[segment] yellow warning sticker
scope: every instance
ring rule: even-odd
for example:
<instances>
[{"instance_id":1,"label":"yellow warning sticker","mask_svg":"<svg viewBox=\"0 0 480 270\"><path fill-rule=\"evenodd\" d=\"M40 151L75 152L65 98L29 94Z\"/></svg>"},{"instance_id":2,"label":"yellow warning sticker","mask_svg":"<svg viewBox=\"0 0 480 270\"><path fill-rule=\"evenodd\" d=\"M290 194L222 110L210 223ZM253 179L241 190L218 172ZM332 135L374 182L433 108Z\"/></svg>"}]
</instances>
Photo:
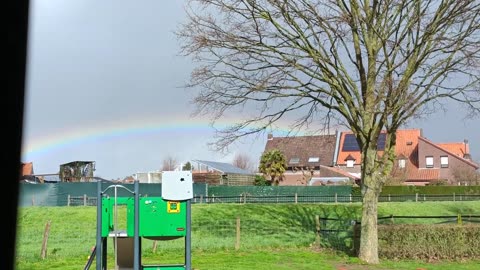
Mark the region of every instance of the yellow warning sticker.
<instances>
[{"instance_id":1,"label":"yellow warning sticker","mask_svg":"<svg viewBox=\"0 0 480 270\"><path fill-rule=\"evenodd\" d=\"M168 201L167 204L167 213L179 213L180 211L180 202L174 201Z\"/></svg>"}]
</instances>

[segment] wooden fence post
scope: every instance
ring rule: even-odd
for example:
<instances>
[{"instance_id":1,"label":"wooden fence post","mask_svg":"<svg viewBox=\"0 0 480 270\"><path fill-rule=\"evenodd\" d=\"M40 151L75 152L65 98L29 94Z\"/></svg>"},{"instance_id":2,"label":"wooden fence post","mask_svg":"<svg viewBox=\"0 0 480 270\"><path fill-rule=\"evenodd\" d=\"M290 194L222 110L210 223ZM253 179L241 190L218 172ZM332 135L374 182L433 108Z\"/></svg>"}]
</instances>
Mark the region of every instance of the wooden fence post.
<instances>
[{"instance_id":1,"label":"wooden fence post","mask_svg":"<svg viewBox=\"0 0 480 270\"><path fill-rule=\"evenodd\" d=\"M157 240L154 240L153 243L152 252L155 253L156 253L157 247Z\"/></svg>"},{"instance_id":2,"label":"wooden fence post","mask_svg":"<svg viewBox=\"0 0 480 270\"><path fill-rule=\"evenodd\" d=\"M44 259L46 258L47 254L47 245L49 234L51 221L48 221L46 224L43 238L41 252L41 258Z\"/></svg>"},{"instance_id":3,"label":"wooden fence post","mask_svg":"<svg viewBox=\"0 0 480 270\"><path fill-rule=\"evenodd\" d=\"M239 250L240 246L240 238L241 228L240 217L237 217L236 220L236 235L235 250Z\"/></svg>"},{"instance_id":4,"label":"wooden fence post","mask_svg":"<svg viewBox=\"0 0 480 270\"><path fill-rule=\"evenodd\" d=\"M320 220L318 215L315 215L316 231L316 245L319 247L320 246L321 236L320 234L321 228Z\"/></svg>"}]
</instances>

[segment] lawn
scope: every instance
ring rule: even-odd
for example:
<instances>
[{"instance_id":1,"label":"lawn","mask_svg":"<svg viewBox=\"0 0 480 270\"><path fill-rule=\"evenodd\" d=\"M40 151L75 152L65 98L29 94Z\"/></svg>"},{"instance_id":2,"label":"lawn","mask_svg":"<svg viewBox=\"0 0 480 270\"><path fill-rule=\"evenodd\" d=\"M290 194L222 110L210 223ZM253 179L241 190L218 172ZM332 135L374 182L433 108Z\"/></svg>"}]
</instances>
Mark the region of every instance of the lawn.
<instances>
[{"instance_id":1,"label":"lawn","mask_svg":"<svg viewBox=\"0 0 480 270\"><path fill-rule=\"evenodd\" d=\"M350 256L346 253L323 248L315 243L315 216L356 220L360 219L361 207L359 203L346 204L192 204L192 264L194 269L206 269L210 270L229 269L389 269L477 269L479 261L448 262L394 261L383 259L379 266L362 265L357 258ZM95 243L96 231L96 207L24 207L19 209L16 264L18 270L41 269L83 269ZM399 215L435 215L480 214L480 202L405 202L401 203L379 203L379 216ZM154 240L142 239L142 262L146 264L154 264L183 263L183 239L164 241L158 241L154 250ZM46 223L50 221L50 232L47 244L47 258L41 259L41 249ZM239 250L235 249L236 237L235 233L237 218L241 221L241 238ZM108 265L114 266L114 251L109 238ZM434 219L423 219L419 220L399 220L395 222L435 223L439 221Z\"/></svg>"}]
</instances>

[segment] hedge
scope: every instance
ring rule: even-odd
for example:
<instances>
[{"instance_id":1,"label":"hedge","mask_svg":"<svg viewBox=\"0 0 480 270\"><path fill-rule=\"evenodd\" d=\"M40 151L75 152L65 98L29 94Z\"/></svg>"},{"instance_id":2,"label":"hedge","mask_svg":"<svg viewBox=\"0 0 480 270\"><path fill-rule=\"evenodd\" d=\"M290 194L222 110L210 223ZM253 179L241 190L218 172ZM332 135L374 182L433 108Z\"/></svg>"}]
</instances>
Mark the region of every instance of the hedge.
<instances>
[{"instance_id":1,"label":"hedge","mask_svg":"<svg viewBox=\"0 0 480 270\"><path fill-rule=\"evenodd\" d=\"M480 186L383 186L380 196L397 195L413 195L418 193L420 195L426 194L427 195L450 195L454 194L463 195L480 195ZM361 192L360 187L352 187L352 195L360 196Z\"/></svg>"},{"instance_id":2,"label":"hedge","mask_svg":"<svg viewBox=\"0 0 480 270\"><path fill-rule=\"evenodd\" d=\"M379 257L393 260L402 259L447 260L460 260L464 258L473 259L480 259L480 224L466 224L462 225L454 224L439 224L435 225L417 224L404 224L400 225L378 225L379 251ZM360 227L358 224L355 228L356 235L355 240L355 246L358 252L358 246L360 231Z\"/></svg>"}]
</instances>

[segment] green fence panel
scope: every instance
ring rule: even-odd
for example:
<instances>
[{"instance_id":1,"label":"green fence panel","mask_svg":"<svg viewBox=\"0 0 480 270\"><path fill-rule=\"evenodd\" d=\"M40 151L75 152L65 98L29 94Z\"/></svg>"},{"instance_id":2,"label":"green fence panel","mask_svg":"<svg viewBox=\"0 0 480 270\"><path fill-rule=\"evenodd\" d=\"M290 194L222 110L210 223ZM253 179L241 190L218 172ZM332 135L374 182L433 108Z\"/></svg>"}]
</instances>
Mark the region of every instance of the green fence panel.
<instances>
[{"instance_id":1,"label":"green fence panel","mask_svg":"<svg viewBox=\"0 0 480 270\"><path fill-rule=\"evenodd\" d=\"M417 194L424 195L450 195L454 194L463 195L480 195L480 186L384 186L380 196L397 195L413 195ZM361 192L359 187L353 187L352 190L352 195L357 196L361 196Z\"/></svg>"},{"instance_id":2,"label":"green fence panel","mask_svg":"<svg viewBox=\"0 0 480 270\"><path fill-rule=\"evenodd\" d=\"M476 195L480 195L480 186L384 186L381 195L387 195L389 194L394 195L419 194L443 195L460 194Z\"/></svg>"},{"instance_id":3,"label":"green fence panel","mask_svg":"<svg viewBox=\"0 0 480 270\"><path fill-rule=\"evenodd\" d=\"M97 196L97 182L92 182L70 183L60 182L62 183L48 183L40 184L20 183L19 201L18 206L66 206L73 201L68 198L77 197L86 197L90 200L96 200ZM118 197L133 197L134 184L114 183L102 183L102 191L104 191L106 196L115 196L115 192ZM161 197L161 183L140 183L139 186L140 196ZM202 183L198 184L193 184L193 191L195 195L201 195L206 196L208 187L207 184ZM92 203L87 204L92 206ZM115 185L117 186L115 191Z\"/></svg>"},{"instance_id":4,"label":"green fence panel","mask_svg":"<svg viewBox=\"0 0 480 270\"><path fill-rule=\"evenodd\" d=\"M273 196L292 195L296 194L299 196L331 196L335 194L343 196L348 196L351 192L351 186L209 186L208 191L209 196L215 195L216 196L238 196L246 194L250 196Z\"/></svg>"},{"instance_id":5,"label":"green fence panel","mask_svg":"<svg viewBox=\"0 0 480 270\"><path fill-rule=\"evenodd\" d=\"M52 184L20 184L18 203L19 206L55 206L58 204L57 199L58 199L56 195L57 191L57 186Z\"/></svg>"}]
</instances>

